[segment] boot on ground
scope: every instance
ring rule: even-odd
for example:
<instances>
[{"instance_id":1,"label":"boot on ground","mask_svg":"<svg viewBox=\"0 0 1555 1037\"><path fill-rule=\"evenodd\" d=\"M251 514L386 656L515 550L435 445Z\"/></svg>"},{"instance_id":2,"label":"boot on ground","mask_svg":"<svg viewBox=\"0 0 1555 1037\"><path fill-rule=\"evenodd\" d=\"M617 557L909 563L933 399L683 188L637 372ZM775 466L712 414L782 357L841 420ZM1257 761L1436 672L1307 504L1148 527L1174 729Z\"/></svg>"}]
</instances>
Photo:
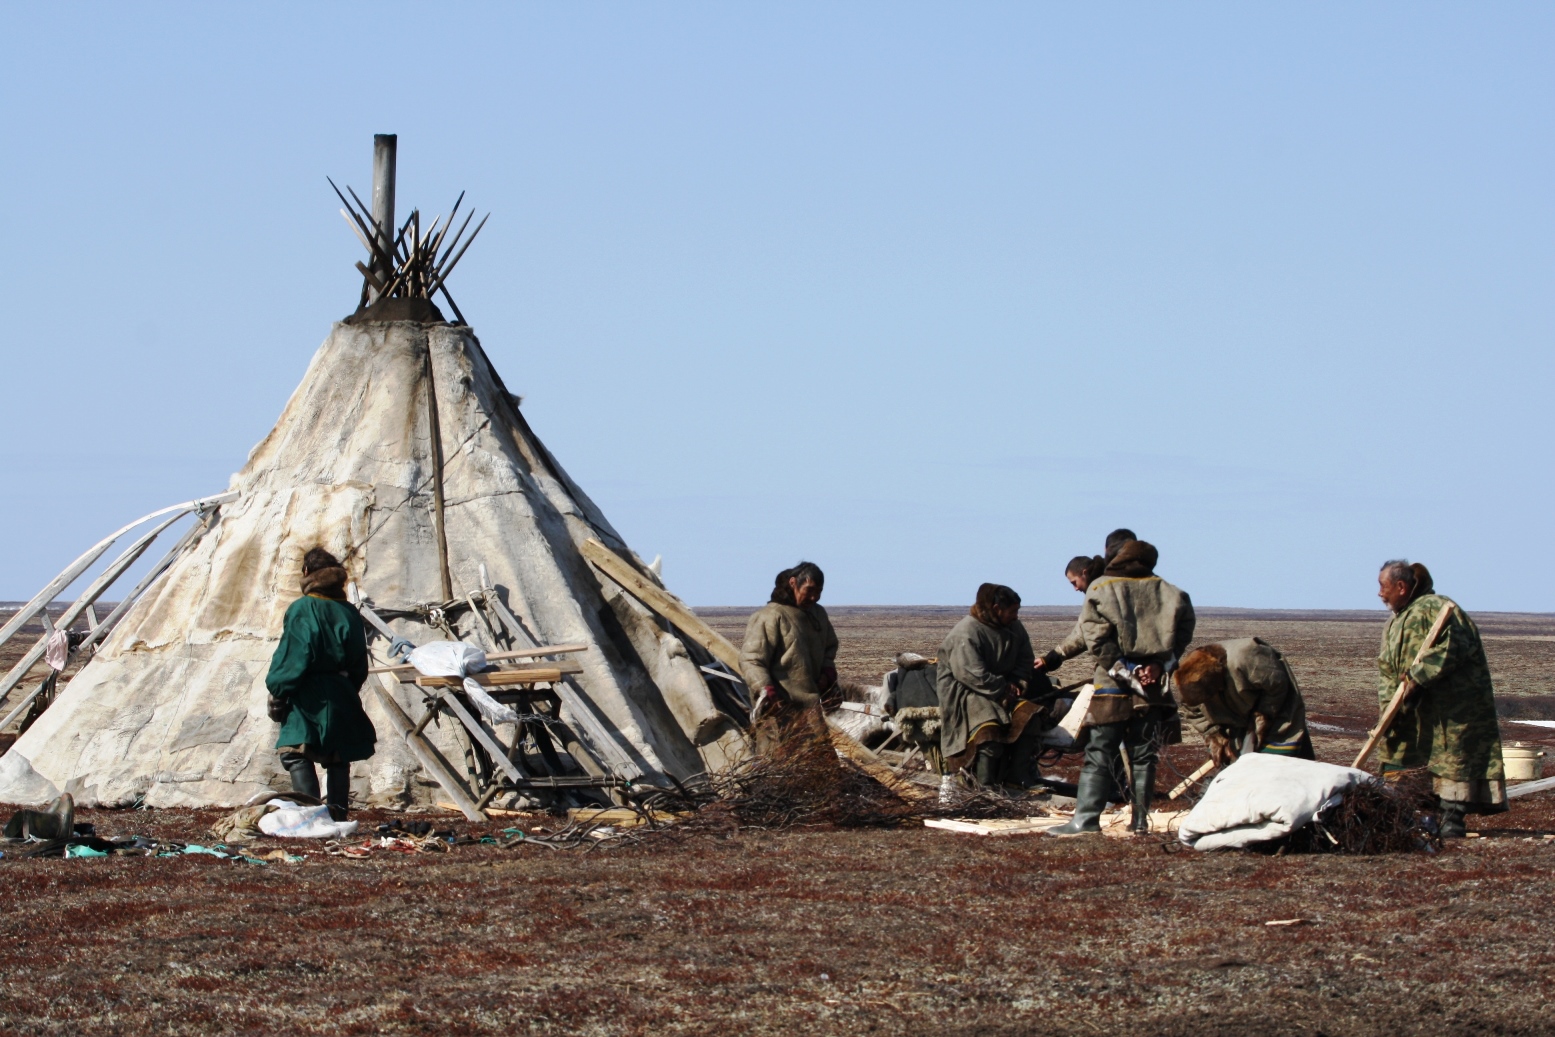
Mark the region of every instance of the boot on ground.
<instances>
[{"instance_id":1,"label":"boot on ground","mask_svg":"<svg viewBox=\"0 0 1555 1037\"><path fill-rule=\"evenodd\" d=\"M1048 834L1062 836L1100 833L1099 818L1106 806L1108 794L1111 789L1111 777L1106 773L1089 768L1083 769L1078 782L1074 816L1068 824L1049 830Z\"/></svg>"},{"instance_id":2,"label":"boot on ground","mask_svg":"<svg viewBox=\"0 0 1555 1037\"><path fill-rule=\"evenodd\" d=\"M1441 804L1441 813L1439 833L1442 838L1466 838L1465 809L1465 804L1456 802L1443 800Z\"/></svg>"},{"instance_id":3,"label":"boot on ground","mask_svg":"<svg viewBox=\"0 0 1555 1037\"><path fill-rule=\"evenodd\" d=\"M995 787L999 782L1004 745L996 742L985 742L978 747L973 767L973 774L979 786L986 789Z\"/></svg>"},{"instance_id":4,"label":"boot on ground","mask_svg":"<svg viewBox=\"0 0 1555 1037\"><path fill-rule=\"evenodd\" d=\"M1152 760L1148 763L1134 765L1133 771L1131 832L1135 834L1148 834L1150 830L1149 814L1154 791L1156 763Z\"/></svg>"},{"instance_id":5,"label":"boot on ground","mask_svg":"<svg viewBox=\"0 0 1555 1037\"><path fill-rule=\"evenodd\" d=\"M350 788L350 765L346 763L328 765L326 769L326 800L332 821L340 822L347 820Z\"/></svg>"}]
</instances>

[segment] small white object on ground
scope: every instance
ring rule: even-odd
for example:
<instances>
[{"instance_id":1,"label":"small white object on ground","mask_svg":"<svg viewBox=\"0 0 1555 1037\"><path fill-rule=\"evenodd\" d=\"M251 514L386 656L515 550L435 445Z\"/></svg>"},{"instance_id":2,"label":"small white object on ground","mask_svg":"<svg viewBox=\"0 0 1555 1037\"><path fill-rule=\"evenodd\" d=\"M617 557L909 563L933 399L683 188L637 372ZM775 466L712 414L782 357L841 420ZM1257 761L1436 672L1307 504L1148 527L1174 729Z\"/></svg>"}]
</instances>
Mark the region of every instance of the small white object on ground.
<instances>
[{"instance_id":1,"label":"small white object on ground","mask_svg":"<svg viewBox=\"0 0 1555 1037\"><path fill-rule=\"evenodd\" d=\"M286 800L273 800L270 804L276 808L259 819L258 827L264 834L279 838L312 838L335 839L344 838L354 834L360 824L356 821L336 822L330 819L328 806L305 806Z\"/></svg>"},{"instance_id":2,"label":"small white object on ground","mask_svg":"<svg viewBox=\"0 0 1555 1037\"><path fill-rule=\"evenodd\" d=\"M1179 826L1179 841L1198 850L1238 848L1284 836L1312 821L1317 814L1338 802L1346 791L1364 781L1376 781L1373 776L1359 769L1263 753L1251 753L1243 755L1213 779L1203 797Z\"/></svg>"}]
</instances>

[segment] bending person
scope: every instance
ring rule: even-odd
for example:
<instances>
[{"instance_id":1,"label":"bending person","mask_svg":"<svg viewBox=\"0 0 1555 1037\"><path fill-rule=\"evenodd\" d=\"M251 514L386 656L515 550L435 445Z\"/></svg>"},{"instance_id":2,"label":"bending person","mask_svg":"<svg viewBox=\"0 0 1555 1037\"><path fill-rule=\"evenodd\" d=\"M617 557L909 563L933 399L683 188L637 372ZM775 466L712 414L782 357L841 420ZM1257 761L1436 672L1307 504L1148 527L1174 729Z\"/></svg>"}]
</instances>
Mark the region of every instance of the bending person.
<instances>
[{"instance_id":1,"label":"bending person","mask_svg":"<svg viewBox=\"0 0 1555 1037\"><path fill-rule=\"evenodd\" d=\"M741 652L741 672L753 698L752 722L766 715L779 716L794 709L804 710L819 701L825 706L835 706L840 699L835 662L839 641L825 609L818 604L825 584L823 571L812 562L802 562L777 574L769 603L749 617Z\"/></svg>"},{"instance_id":2,"label":"bending person","mask_svg":"<svg viewBox=\"0 0 1555 1037\"><path fill-rule=\"evenodd\" d=\"M1011 588L987 582L979 587L971 612L952 629L938 652L936 684L940 706L941 746L947 775L970 765L978 784L986 787L1005 782L1027 788L1037 780L1032 767L1037 747L1036 725L1028 723L1040 708L1023 697L1036 679L1033 650L1028 632L1018 618L1020 598ZM1014 744L1014 751L1006 762L1006 746Z\"/></svg>"},{"instance_id":3,"label":"bending person","mask_svg":"<svg viewBox=\"0 0 1555 1037\"><path fill-rule=\"evenodd\" d=\"M1379 574L1379 596L1394 614L1385 628L1379 654L1379 709L1384 712L1402 683L1411 695L1388 731L1380 751L1383 775L1421 766L1428 767L1442 811L1441 834L1445 837L1465 836L1464 816L1469 813L1491 814L1508 810L1500 738L1491 676L1477 625L1455 602L1434 592L1432 579L1424 566L1396 560L1385 563ZM1449 618L1430 650L1416 664L1415 659L1442 608L1450 607Z\"/></svg>"},{"instance_id":4,"label":"bending person","mask_svg":"<svg viewBox=\"0 0 1555 1037\"><path fill-rule=\"evenodd\" d=\"M1095 659L1094 692L1087 718L1091 725L1078 786L1075 815L1069 824L1053 830L1054 834L1069 835L1100 831L1099 818L1119 777L1120 750L1128 750L1132 772L1132 831L1148 833L1158 747L1165 738L1176 707L1166 686L1166 678L1191 640L1196 620L1188 594L1153 573L1159 554L1151 544L1131 539L1112 551L1103 576L1088 587L1080 621L1087 648Z\"/></svg>"},{"instance_id":5,"label":"bending person","mask_svg":"<svg viewBox=\"0 0 1555 1037\"><path fill-rule=\"evenodd\" d=\"M1172 679L1182 706L1182 717L1205 740L1215 764L1226 767L1243 752L1265 752L1311 760L1316 758L1306 723L1304 701L1291 671L1280 652L1257 637L1231 640L1198 648L1183 657Z\"/></svg>"},{"instance_id":6,"label":"bending person","mask_svg":"<svg viewBox=\"0 0 1555 1037\"><path fill-rule=\"evenodd\" d=\"M304 556L301 585L303 594L286 609L282 637L274 653L267 677L270 718L281 723L276 745L282 764L291 775L293 791L319 799L319 785L315 764L324 765L327 777L326 798L332 818L344 821L349 807L350 763L372 757L377 735L358 698L367 675L368 656L362 618L345 597L346 572L334 555L316 546Z\"/></svg>"}]
</instances>

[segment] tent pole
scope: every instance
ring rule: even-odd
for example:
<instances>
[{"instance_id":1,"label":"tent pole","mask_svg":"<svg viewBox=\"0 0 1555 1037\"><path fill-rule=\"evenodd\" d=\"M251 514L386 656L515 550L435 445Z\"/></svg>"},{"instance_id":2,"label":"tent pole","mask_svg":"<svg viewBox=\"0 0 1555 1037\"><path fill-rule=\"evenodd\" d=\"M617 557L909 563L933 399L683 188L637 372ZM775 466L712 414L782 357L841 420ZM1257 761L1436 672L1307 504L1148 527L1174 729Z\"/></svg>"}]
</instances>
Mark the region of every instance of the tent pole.
<instances>
[{"instance_id":1,"label":"tent pole","mask_svg":"<svg viewBox=\"0 0 1555 1037\"><path fill-rule=\"evenodd\" d=\"M375 134L374 139L372 214L376 232L386 256L393 257L395 236L394 223L397 134ZM381 283L387 285L395 271L383 268L375 258L373 265ZM380 294L375 289L371 291L370 301L376 301Z\"/></svg>"},{"instance_id":2,"label":"tent pole","mask_svg":"<svg viewBox=\"0 0 1555 1037\"><path fill-rule=\"evenodd\" d=\"M443 601L451 601L454 597L449 563L445 524L443 475L444 461L434 371L432 338L428 334L426 359L427 367L427 391L433 475L434 524L438 548Z\"/></svg>"}]
</instances>

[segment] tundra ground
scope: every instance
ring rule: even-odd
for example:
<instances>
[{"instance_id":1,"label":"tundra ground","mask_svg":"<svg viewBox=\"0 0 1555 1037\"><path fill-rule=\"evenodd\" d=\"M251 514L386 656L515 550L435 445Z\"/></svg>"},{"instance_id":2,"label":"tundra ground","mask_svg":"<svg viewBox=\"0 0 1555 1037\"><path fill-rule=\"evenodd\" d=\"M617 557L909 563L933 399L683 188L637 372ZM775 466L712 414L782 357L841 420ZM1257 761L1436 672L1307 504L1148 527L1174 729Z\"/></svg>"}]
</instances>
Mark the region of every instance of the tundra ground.
<instances>
[{"instance_id":1,"label":"tundra ground","mask_svg":"<svg viewBox=\"0 0 1555 1037\"><path fill-rule=\"evenodd\" d=\"M1555 966L1555 839L1555 794L1516 799L1511 814L1471 820L1486 836L1452 844L1440 854L1367 857L1194 854L1165 839L976 838L930 830L745 832L730 836L662 834L631 846L572 851L467 844L433 856L379 850L363 861L330 856L311 846L303 863L254 865L208 857L0 860L0 1029L34 1033L722 1033L1045 1034L1548 1034ZM1256 632L1288 653L1318 723L1320 757L1347 763L1375 710L1374 657L1380 614L1209 614L1201 619L1200 642ZM1555 617L1480 616L1507 716L1549 717ZM876 681L898 649L934 650L961 610L837 609L844 677ZM216 811L90 811L99 832L203 841ZM1038 646L1057 640L1073 613L1026 610ZM711 620L738 637L744 611L708 610ZM1505 738L1534 742L1545 730L1505 723ZM1172 757L1190 767L1202 750L1185 744ZM450 819L439 823L474 835L497 832Z\"/></svg>"}]
</instances>

